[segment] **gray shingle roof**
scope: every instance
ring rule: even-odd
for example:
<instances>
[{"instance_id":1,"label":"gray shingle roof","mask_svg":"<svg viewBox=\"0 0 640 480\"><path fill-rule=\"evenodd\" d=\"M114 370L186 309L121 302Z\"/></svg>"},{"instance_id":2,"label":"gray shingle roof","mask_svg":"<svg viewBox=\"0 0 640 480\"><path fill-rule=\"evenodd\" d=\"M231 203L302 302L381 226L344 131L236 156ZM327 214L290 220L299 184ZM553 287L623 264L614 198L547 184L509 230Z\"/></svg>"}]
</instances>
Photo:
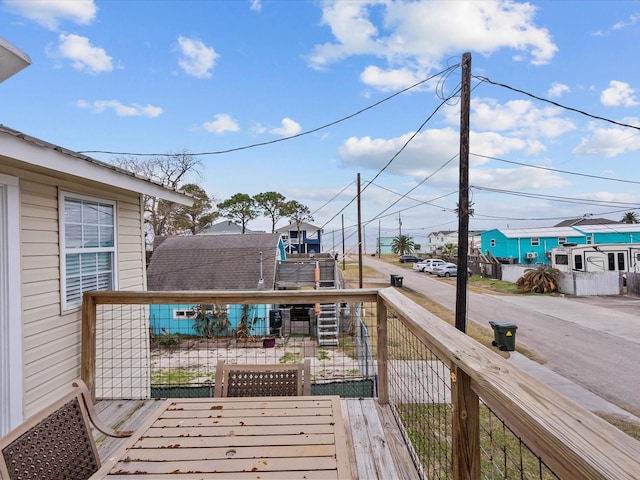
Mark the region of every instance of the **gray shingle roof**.
<instances>
[{"instance_id":1,"label":"gray shingle roof","mask_svg":"<svg viewBox=\"0 0 640 480\"><path fill-rule=\"evenodd\" d=\"M270 290L274 289L276 263L279 258L278 246L280 239L280 234L258 234L186 236L167 237L154 251L147 271L147 282L148 290L155 291L178 290ZM260 254L262 250L262 273L264 280L264 286L259 288L260 268Z\"/></svg>"}]
</instances>

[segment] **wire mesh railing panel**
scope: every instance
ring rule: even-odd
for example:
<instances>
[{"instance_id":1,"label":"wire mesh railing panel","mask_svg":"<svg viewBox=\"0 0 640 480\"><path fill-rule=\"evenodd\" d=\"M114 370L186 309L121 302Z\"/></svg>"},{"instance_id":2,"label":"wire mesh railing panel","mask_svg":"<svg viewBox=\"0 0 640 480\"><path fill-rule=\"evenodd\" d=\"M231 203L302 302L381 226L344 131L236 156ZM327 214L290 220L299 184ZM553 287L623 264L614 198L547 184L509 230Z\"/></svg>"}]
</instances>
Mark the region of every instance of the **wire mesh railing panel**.
<instances>
[{"instance_id":1,"label":"wire mesh railing panel","mask_svg":"<svg viewBox=\"0 0 640 480\"><path fill-rule=\"evenodd\" d=\"M391 315L388 320L388 354L387 369L389 402L403 428L416 462L423 477L431 479L454 479L453 427L451 377L449 366L403 324L401 320ZM558 478L508 427L505 423L481 403L479 419L481 479L492 479L549 480Z\"/></svg>"},{"instance_id":2,"label":"wire mesh railing panel","mask_svg":"<svg viewBox=\"0 0 640 480\"><path fill-rule=\"evenodd\" d=\"M298 363L311 359L311 392L317 395L339 395L343 397L374 397L376 393L375 342L375 304L358 303L337 305L334 318L323 317L325 329L334 328L329 344L320 340L316 305L304 306L309 311L308 324L301 329L297 319L291 321L289 307L284 315L278 305L215 305L165 304L97 305L96 314L96 397L102 399L128 399L213 396L217 360L235 364L275 364Z\"/></svg>"},{"instance_id":3,"label":"wire mesh railing panel","mask_svg":"<svg viewBox=\"0 0 640 480\"><path fill-rule=\"evenodd\" d=\"M423 477L435 479L452 478L452 468L451 395L449 367L443 362L398 319L390 316L387 329L388 347L387 369L389 402L403 428L417 464L421 465Z\"/></svg>"},{"instance_id":4,"label":"wire mesh railing panel","mask_svg":"<svg viewBox=\"0 0 640 480\"><path fill-rule=\"evenodd\" d=\"M481 403L480 410L480 444L481 466L481 478L489 480L499 479L542 480L553 480L559 478L543 463L515 433L486 406Z\"/></svg>"},{"instance_id":5,"label":"wire mesh railing panel","mask_svg":"<svg viewBox=\"0 0 640 480\"><path fill-rule=\"evenodd\" d=\"M97 306L96 339L96 397L106 399L137 399L150 398L150 382L149 378L150 366L149 337L149 312L148 305L115 305L108 304Z\"/></svg>"}]
</instances>

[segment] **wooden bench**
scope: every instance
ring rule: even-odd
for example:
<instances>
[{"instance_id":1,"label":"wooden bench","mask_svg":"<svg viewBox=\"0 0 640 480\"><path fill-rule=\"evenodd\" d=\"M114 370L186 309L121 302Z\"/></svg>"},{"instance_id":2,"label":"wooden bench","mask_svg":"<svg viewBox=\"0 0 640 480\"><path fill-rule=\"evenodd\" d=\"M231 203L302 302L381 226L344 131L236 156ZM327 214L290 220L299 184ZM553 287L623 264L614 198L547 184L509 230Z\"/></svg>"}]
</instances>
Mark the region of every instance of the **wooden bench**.
<instances>
[{"instance_id":1,"label":"wooden bench","mask_svg":"<svg viewBox=\"0 0 640 480\"><path fill-rule=\"evenodd\" d=\"M0 478L10 480L24 479L45 480L71 479L78 480L87 479L100 468L101 463L91 429L91 425L104 434L113 437L124 437L131 436L132 432L126 431L116 431L106 426L97 416L86 385L80 380L73 382L73 390L48 407L35 414L0 440Z\"/></svg>"},{"instance_id":2,"label":"wooden bench","mask_svg":"<svg viewBox=\"0 0 640 480\"><path fill-rule=\"evenodd\" d=\"M227 364L223 359L217 362L214 393L214 397L252 397L275 396L298 396L302 395L309 396L311 392L310 360L306 359L302 364L239 365L235 364Z\"/></svg>"}]
</instances>

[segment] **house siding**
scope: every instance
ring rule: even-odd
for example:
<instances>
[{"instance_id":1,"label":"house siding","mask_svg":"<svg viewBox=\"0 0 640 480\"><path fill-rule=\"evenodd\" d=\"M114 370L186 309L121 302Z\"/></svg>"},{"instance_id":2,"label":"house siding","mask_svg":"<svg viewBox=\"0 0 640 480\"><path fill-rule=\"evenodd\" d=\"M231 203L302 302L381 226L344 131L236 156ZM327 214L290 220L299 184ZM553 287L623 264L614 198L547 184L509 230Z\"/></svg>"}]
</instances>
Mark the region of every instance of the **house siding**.
<instances>
[{"instance_id":1,"label":"house siding","mask_svg":"<svg viewBox=\"0 0 640 480\"><path fill-rule=\"evenodd\" d=\"M12 168L6 173L0 167L0 172L19 176L20 209L22 317L23 333L23 380L24 396L23 414L25 418L40 410L63 394L80 373L81 335L81 309L76 309L61 313L58 194L60 190L115 201L117 206L117 270L116 281L120 289L145 290L145 266L140 195L111 187L100 190L91 181L74 178L60 178ZM147 368L146 359L135 359L137 363ZM148 320L141 318L143 330ZM146 340L133 339L138 342Z\"/></svg>"}]
</instances>

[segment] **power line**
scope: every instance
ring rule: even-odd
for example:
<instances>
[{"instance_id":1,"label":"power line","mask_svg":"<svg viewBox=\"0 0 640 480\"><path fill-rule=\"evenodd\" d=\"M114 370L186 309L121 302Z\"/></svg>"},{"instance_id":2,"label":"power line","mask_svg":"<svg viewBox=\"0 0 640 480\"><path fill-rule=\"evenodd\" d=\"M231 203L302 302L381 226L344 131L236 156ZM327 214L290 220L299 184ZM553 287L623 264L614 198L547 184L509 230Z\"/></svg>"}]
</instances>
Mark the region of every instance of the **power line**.
<instances>
[{"instance_id":1,"label":"power line","mask_svg":"<svg viewBox=\"0 0 640 480\"><path fill-rule=\"evenodd\" d=\"M490 83L490 84L502 87L509 90L528 96L537 100L551 104L563 109L575 112L588 117L606 122L627 128L631 128L636 130L640 130L640 127L615 121L607 118L588 113L582 110L567 106L559 103L533 94L511 86L493 81L486 77L480 76L473 76L482 82Z\"/></svg>"},{"instance_id":2,"label":"power line","mask_svg":"<svg viewBox=\"0 0 640 480\"><path fill-rule=\"evenodd\" d=\"M443 75L450 71L455 69L459 65L453 65L444 70L414 84L390 95L366 107L346 116L318 127L287 137L223 150L217 151L190 153L193 156L201 156L218 155L270 145L290 140L309 135L338 124L355 117L384 103L431 80L436 77ZM119 152L100 150L86 150L78 152L83 154L98 153L114 155L139 156L147 156L151 157L156 156L170 157L178 154L156 153Z\"/></svg>"},{"instance_id":3,"label":"power line","mask_svg":"<svg viewBox=\"0 0 640 480\"><path fill-rule=\"evenodd\" d=\"M428 122L432 119L442 106L444 106L451 97L448 97L442 101L426 119L422 123L410 137L402 146L376 174L374 177L358 194L359 195L366 190L371 183L381 175L402 152L406 149L409 144L420 132ZM332 221L352 203L358 198L356 194L344 207L325 223L321 228L323 228ZM453 96L457 95L457 91L452 95Z\"/></svg>"},{"instance_id":4,"label":"power line","mask_svg":"<svg viewBox=\"0 0 640 480\"><path fill-rule=\"evenodd\" d=\"M470 153L477 157L484 158L517 165L529 167L542 170L549 171L571 175L580 176L596 179L626 183L635 184L640 184L640 181L636 181L609 177L600 176L569 171L534 165L499 158L480 154Z\"/></svg>"}]
</instances>

